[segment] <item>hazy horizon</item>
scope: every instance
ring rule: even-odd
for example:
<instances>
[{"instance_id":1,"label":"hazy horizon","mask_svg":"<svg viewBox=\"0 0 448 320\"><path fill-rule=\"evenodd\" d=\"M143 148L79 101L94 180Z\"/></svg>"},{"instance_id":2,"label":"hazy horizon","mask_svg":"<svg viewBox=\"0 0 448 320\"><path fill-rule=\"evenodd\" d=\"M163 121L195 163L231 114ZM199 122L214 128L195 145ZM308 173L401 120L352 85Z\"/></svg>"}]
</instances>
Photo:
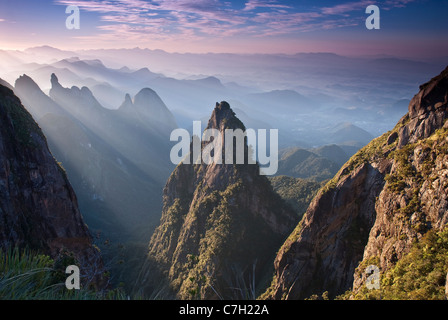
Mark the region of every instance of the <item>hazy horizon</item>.
<instances>
[{"instance_id":1,"label":"hazy horizon","mask_svg":"<svg viewBox=\"0 0 448 320\"><path fill-rule=\"evenodd\" d=\"M346 56L388 55L406 58L427 59L434 57L448 56L448 23L443 15L448 9L448 3L430 0L342 1L321 0L317 1L258 0L236 1L205 0L121 1L47 0L43 1L19 0L12 6L4 2L0 3L0 37L1 49L20 50L36 46L47 45L65 50L84 50L140 47L154 50L159 49L171 53L188 53L289 54L315 52L329 52ZM368 30L364 24L368 16L365 11L369 4L377 5L380 10L380 30ZM71 5L79 7L79 29L67 29L65 20L71 15L64 10Z\"/></svg>"},{"instance_id":2,"label":"hazy horizon","mask_svg":"<svg viewBox=\"0 0 448 320\"><path fill-rule=\"evenodd\" d=\"M291 56L311 54L322 54L333 55L351 58L372 59L393 58L405 60L420 61L429 61L433 58L438 58L442 59L447 57L448 52L439 54L434 53L434 55L425 57L418 57L406 55L382 53L367 53L363 54L347 53L346 54L330 51L298 51L289 53L277 52L264 53L262 52L252 52L242 53L226 51L218 52L205 51L203 52L193 52L187 51L183 52L179 51L172 51L159 48L143 47L139 46L129 47L120 47L120 46L108 48L93 47L86 49L77 49L54 46L44 43L38 45L18 47L13 49L1 47L0 50L5 51L14 51L25 52L28 50L49 48L50 49L55 49L66 52L80 53L84 52L106 50L147 50L155 52L160 51L168 54L191 55L228 55L251 56L261 55L272 56Z\"/></svg>"},{"instance_id":3,"label":"hazy horizon","mask_svg":"<svg viewBox=\"0 0 448 320\"><path fill-rule=\"evenodd\" d=\"M244 0L175 0L46 0L42 1L20 0L11 4L0 2L0 78L12 84L23 74L30 76L46 94L51 88L50 75L55 73L63 87L88 87L101 105L109 109L117 109L123 102L127 93L134 97L144 86L155 90L180 124L184 125L207 116L215 101L228 100L254 120L289 129L299 144L321 131L345 122L349 122L376 136L391 128L405 110L403 101L410 100L420 84L426 82L448 64L448 22L444 17L448 4L432 0L339 1L321 0ZM378 11L375 21L380 29L368 29L369 5L377 5ZM315 145L331 141L318 139ZM77 57L79 62L70 59Z\"/></svg>"}]
</instances>

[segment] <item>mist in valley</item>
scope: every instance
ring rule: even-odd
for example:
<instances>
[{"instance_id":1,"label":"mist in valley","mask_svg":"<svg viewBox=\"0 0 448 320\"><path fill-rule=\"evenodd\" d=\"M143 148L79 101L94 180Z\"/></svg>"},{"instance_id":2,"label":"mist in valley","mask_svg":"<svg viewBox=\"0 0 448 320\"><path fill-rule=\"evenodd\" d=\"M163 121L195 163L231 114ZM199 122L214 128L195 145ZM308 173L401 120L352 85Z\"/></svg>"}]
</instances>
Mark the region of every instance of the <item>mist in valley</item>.
<instances>
[{"instance_id":1,"label":"mist in valley","mask_svg":"<svg viewBox=\"0 0 448 320\"><path fill-rule=\"evenodd\" d=\"M111 268L114 282L126 281L131 287L141 262L139 256L144 255L148 241L161 216L162 190L174 167L169 158L170 151L175 142L170 141L170 132L177 128L191 129L193 121L202 121L204 128L217 101L227 101L247 129L279 129L280 162L278 174L321 182L331 178L356 151L374 138L391 129L407 111L409 102L419 85L426 82L447 64L447 57L429 61L414 61L392 56L348 57L330 53L272 54L182 54L138 48L127 49L65 51L46 46L19 51L0 50L0 78L13 89L44 132L54 157L62 164L76 192L83 216Z\"/></svg>"}]
</instances>

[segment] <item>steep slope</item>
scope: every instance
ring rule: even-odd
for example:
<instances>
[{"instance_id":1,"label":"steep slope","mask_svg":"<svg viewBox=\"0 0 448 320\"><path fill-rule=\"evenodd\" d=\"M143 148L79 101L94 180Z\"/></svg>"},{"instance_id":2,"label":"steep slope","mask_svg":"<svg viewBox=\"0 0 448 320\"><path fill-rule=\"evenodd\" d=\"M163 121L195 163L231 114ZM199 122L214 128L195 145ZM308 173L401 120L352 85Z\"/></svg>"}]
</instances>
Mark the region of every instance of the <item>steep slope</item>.
<instances>
[{"instance_id":1,"label":"steep slope","mask_svg":"<svg viewBox=\"0 0 448 320\"><path fill-rule=\"evenodd\" d=\"M100 105L88 87L77 88L79 87L65 88L59 83L57 76L53 74L51 77L52 87L50 91L50 97L67 112L95 134L106 142L153 179L163 184L172 169L169 159L169 147L167 143L171 131L177 127L173 117L162 101L156 99L157 94L144 94L151 89L141 89L137 108L139 117L139 122L134 121L136 117L131 114L123 113L121 109L117 110L109 110ZM136 111L130 108L123 111ZM159 118L163 112L164 118ZM150 111L157 111L153 115ZM164 122L165 118L171 121Z\"/></svg>"},{"instance_id":2,"label":"steep slope","mask_svg":"<svg viewBox=\"0 0 448 320\"><path fill-rule=\"evenodd\" d=\"M352 157L326 186L320 190L310 205L303 219L279 251L275 261L275 273L271 286L262 297L277 299L301 299L328 291L332 298L350 289L355 293L365 286L368 275L365 270L368 265L376 265L382 275L395 266L428 231L435 232L443 230L448 221L448 188L447 167L448 125L446 121L448 114L448 67L438 76L420 87L420 91L409 104L409 112L404 116L393 130L374 140ZM442 272L448 272L446 264Z\"/></svg>"},{"instance_id":3,"label":"steep slope","mask_svg":"<svg viewBox=\"0 0 448 320\"><path fill-rule=\"evenodd\" d=\"M12 90L14 89L8 82L0 78L0 85L4 86Z\"/></svg>"},{"instance_id":4,"label":"steep slope","mask_svg":"<svg viewBox=\"0 0 448 320\"><path fill-rule=\"evenodd\" d=\"M63 88L56 75L52 76L53 87L50 92L53 99L47 96L32 79L24 75L17 80L15 90L32 114L36 116L36 120L46 136L52 153L63 165L78 197L79 205L91 230L102 239L98 242L103 254L104 261L111 270L112 279L117 284L123 281L130 286L134 281L138 263L143 262L147 243L153 230L160 220L162 205L162 191L164 184L175 166L169 160L169 134L176 124L167 122L156 113L151 113L152 100L140 99L139 109L146 114L137 114L129 96L131 110L109 110L103 107L88 88ZM156 107L169 118L170 112L161 101ZM118 252L127 254L124 263L116 257Z\"/></svg>"},{"instance_id":5,"label":"steep slope","mask_svg":"<svg viewBox=\"0 0 448 320\"><path fill-rule=\"evenodd\" d=\"M132 139L133 134L137 135L132 124L127 123L124 118L122 122L128 125L120 124L119 114L112 111L104 109L98 104L89 105L85 103L88 97L94 98L88 94L84 98L76 95L77 90L66 89L61 87L55 90L59 100L65 107L61 106L45 94L33 80L24 74L16 82L15 90L21 99L26 102L26 107L36 119L47 138L50 149L57 159L62 162L77 194L86 219L91 227L104 233L108 236L121 234L125 238L127 233L134 233L137 226L148 225L151 212L154 216L154 225L159 218L161 203L157 199L161 196L162 182L157 182L134 163L135 158L131 152L127 154L118 151L118 145L109 136L108 132L118 139L127 129L129 137L126 142ZM76 118L75 108L85 111L80 119ZM89 116L97 119L96 125L83 120ZM134 144L129 149L135 153L141 152ZM52 80L56 88L60 86L55 75ZM148 134L141 134L149 142ZM116 126L108 126L115 122ZM165 178L170 175L167 171ZM152 194L147 195L150 189ZM158 136L152 140L160 139Z\"/></svg>"},{"instance_id":6,"label":"steep slope","mask_svg":"<svg viewBox=\"0 0 448 320\"><path fill-rule=\"evenodd\" d=\"M63 169L57 164L48 148L46 140L40 129L33 119L10 89L0 85L0 248L4 249L14 246L36 250L56 258L66 251L73 253L86 283L101 285L104 271L100 254L93 246L91 237L79 210L76 196L69 182Z\"/></svg>"},{"instance_id":7,"label":"steep slope","mask_svg":"<svg viewBox=\"0 0 448 320\"><path fill-rule=\"evenodd\" d=\"M37 122L44 116L49 113L57 114L62 115L68 115L68 113L64 110L42 91L38 85L28 76L25 74L18 78L15 82L14 91L21 99L26 106L28 111L33 117Z\"/></svg>"},{"instance_id":8,"label":"steep slope","mask_svg":"<svg viewBox=\"0 0 448 320\"><path fill-rule=\"evenodd\" d=\"M263 286L263 278L272 261L277 248L298 220L296 215L273 190L267 177L259 175L259 164L203 164L193 165L181 163L175 169L168 180L164 189L164 203L160 225L154 233L150 241L146 274L143 280L149 286L150 278L155 279L154 266L161 271L160 277L165 277L176 296L183 299L196 298L208 299L238 297L246 297ZM223 134L225 129L245 129L241 121L237 118L227 102L217 104L208 123L207 129L217 129ZM255 279L250 289L241 285L241 279L247 280L250 275Z\"/></svg>"}]
</instances>

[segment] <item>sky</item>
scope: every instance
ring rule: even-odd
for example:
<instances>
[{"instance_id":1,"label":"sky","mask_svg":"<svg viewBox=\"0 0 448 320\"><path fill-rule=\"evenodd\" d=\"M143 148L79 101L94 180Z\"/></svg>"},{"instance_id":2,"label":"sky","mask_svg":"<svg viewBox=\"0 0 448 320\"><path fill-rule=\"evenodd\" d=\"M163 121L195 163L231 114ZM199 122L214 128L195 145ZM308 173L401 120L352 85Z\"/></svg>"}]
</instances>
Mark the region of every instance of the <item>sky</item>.
<instances>
[{"instance_id":1,"label":"sky","mask_svg":"<svg viewBox=\"0 0 448 320\"><path fill-rule=\"evenodd\" d=\"M382 1L320 0L158 0L16 0L12 1L0 0L0 49L23 49L36 46L48 45L63 49L141 48L160 49L170 52L215 53L279 53L292 54L302 52L332 52L345 55L377 55L381 54L408 57L448 56L448 1L420 0L386 0ZM367 30L365 22L369 15L366 11L367 5L378 5L380 17L380 29ZM71 16L65 10L70 4L79 7L79 29L67 29L66 20Z\"/></svg>"}]
</instances>

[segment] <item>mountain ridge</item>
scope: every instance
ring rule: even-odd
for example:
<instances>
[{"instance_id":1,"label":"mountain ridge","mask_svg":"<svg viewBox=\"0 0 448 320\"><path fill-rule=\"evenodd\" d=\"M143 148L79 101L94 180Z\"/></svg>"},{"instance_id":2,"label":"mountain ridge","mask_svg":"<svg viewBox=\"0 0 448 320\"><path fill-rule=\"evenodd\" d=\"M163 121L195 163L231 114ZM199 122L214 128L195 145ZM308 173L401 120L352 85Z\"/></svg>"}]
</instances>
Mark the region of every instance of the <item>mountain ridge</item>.
<instances>
[{"instance_id":1,"label":"mountain ridge","mask_svg":"<svg viewBox=\"0 0 448 320\"><path fill-rule=\"evenodd\" d=\"M410 251L413 243L420 240L429 230L442 231L448 220L448 208L446 204L447 185L446 172L448 128L447 116L448 66L441 74L420 87L420 92L414 96L409 105L409 111L398 123L394 129L375 139L355 154L318 193L309 206L303 219L279 251L275 260L275 274L270 287L262 297L269 299L303 299L315 295L321 295L326 291L332 299L350 289L348 298L355 297L360 291L365 289L368 276L365 271L369 264L376 264L382 276L392 269L398 261ZM392 284L382 281L382 290L388 290ZM409 294L418 289L409 284Z\"/></svg>"},{"instance_id":2,"label":"mountain ridge","mask_svg":"<svg viewBox=\"0 0 448 320\"><path fill-rule=\"evenodd\" d=\"M82 271L84 284L105 288L107 278L102 275L105 271L100 253L93 245L93 239L84 221L78 206L77 197L73 190L64 170L55 160L48 148L47 141L40 128L12 91L4 86L0 86L0 164L0 215L2 223L0 225L0 247L5 250L15 246L23 249L34 250L48 255L55 259L72 254L76 262Z\"/></svg>"}]
</instances>

